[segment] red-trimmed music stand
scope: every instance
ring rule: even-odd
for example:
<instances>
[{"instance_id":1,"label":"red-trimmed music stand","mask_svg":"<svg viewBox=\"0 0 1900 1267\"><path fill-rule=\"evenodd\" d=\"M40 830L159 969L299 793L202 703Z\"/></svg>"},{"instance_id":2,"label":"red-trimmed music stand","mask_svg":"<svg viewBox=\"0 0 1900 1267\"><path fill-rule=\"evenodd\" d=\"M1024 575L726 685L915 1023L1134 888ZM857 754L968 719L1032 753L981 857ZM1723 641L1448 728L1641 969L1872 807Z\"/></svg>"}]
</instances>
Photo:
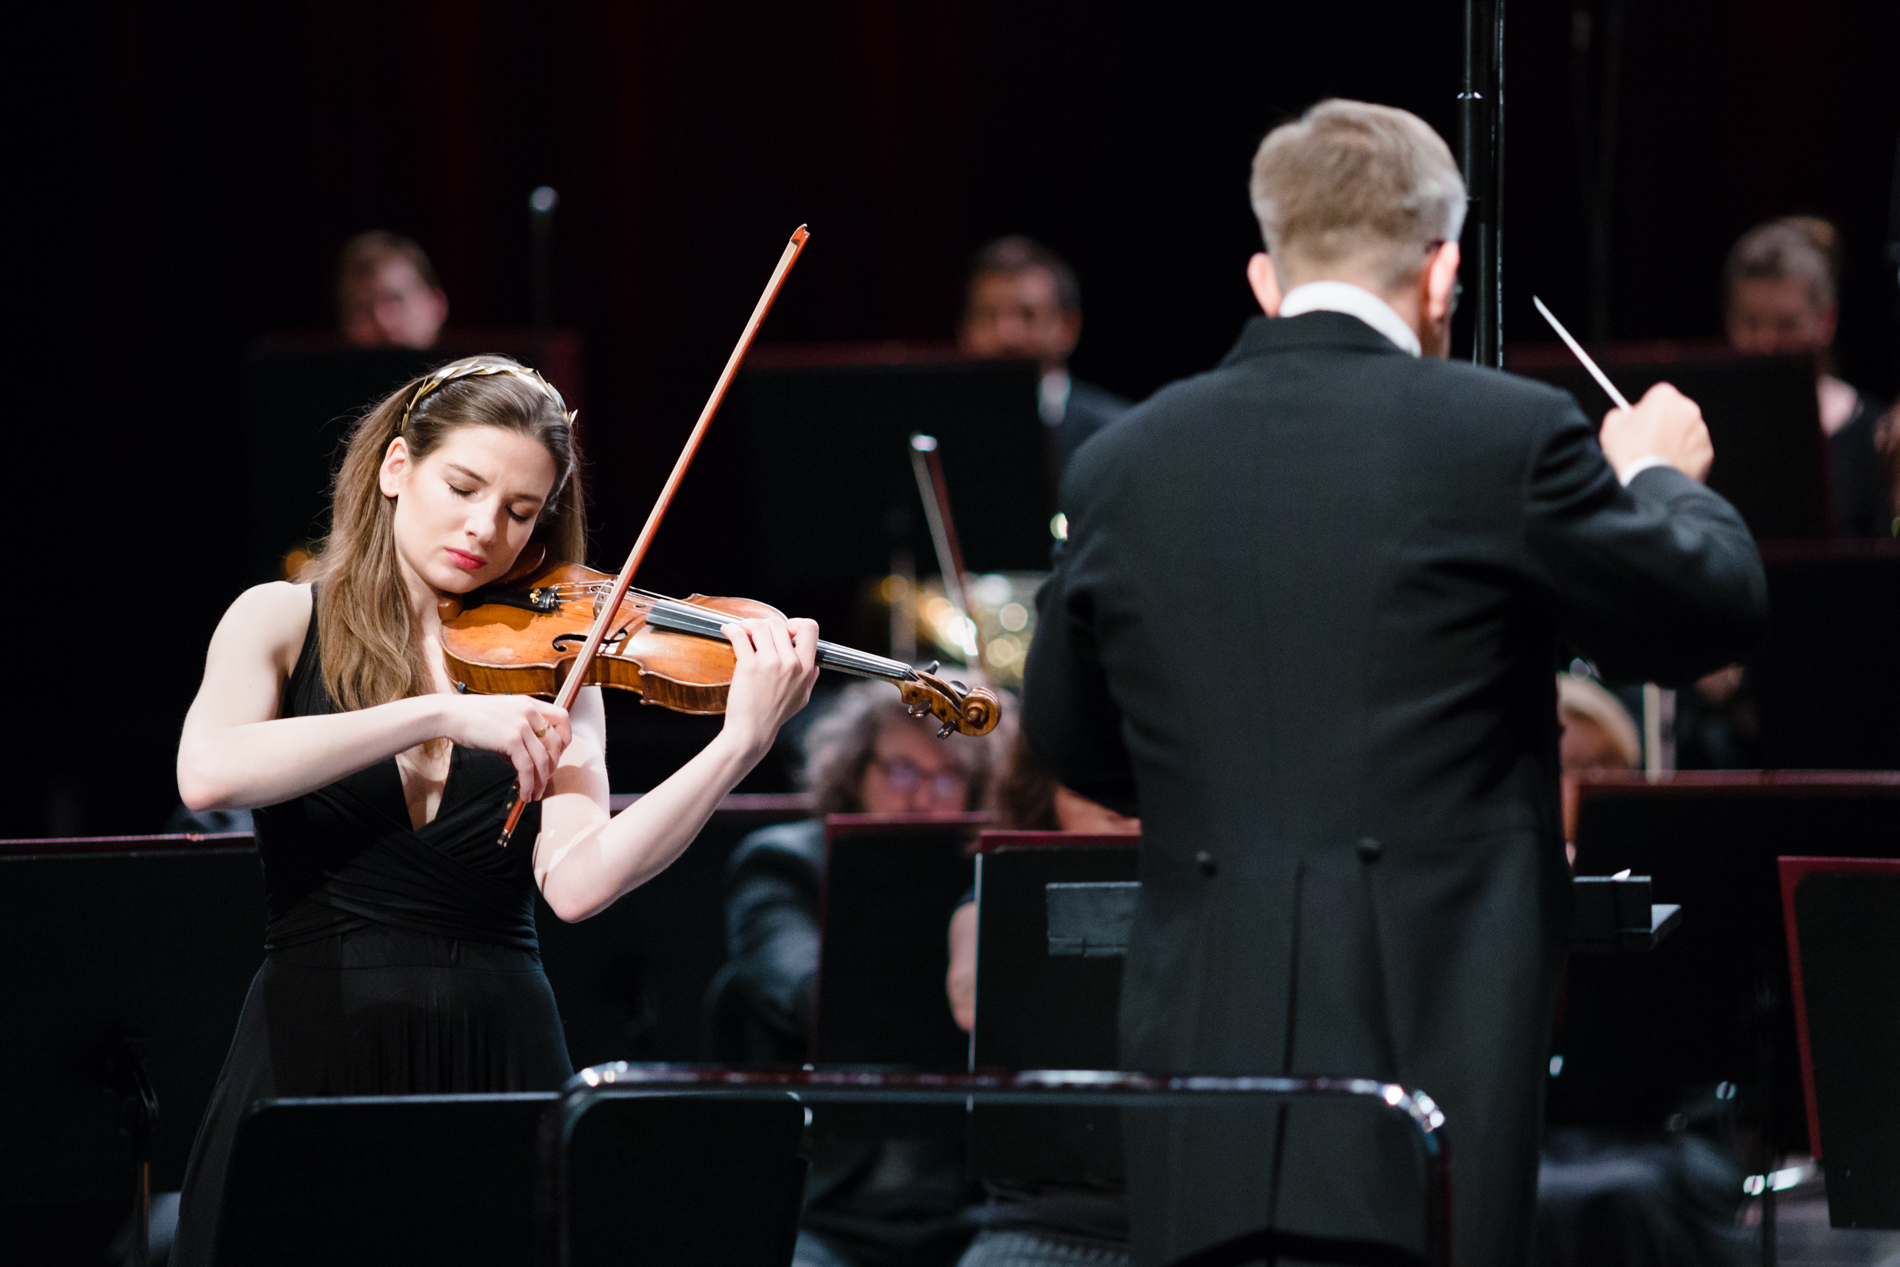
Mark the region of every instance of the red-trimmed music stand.
<instances>
[{"instance_id":1,"label":"red-trimmed music stand","mask_svg":"<svg viewBox=\"0 0 1900 1267\"><path fill-rule=\"evenodd\" d=\"M1778 860L1802 1078L1812 1154L1825 1162L1830 1224L1846 1228L1900 1228L1900 859L1782 857Z\"/></svg>"}]
</instances>

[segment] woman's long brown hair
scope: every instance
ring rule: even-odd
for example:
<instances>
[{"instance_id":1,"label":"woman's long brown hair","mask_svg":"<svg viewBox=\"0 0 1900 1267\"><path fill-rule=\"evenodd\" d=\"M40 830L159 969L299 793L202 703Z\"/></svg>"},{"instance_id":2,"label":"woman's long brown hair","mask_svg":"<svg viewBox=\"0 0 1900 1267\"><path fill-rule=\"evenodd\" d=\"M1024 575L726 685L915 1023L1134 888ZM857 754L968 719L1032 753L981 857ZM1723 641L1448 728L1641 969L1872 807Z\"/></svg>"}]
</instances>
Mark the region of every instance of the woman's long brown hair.
<instances>
[{"instance_id":1,"label":"woman's long brown hair","mask_svg":"<svg viewBox=\"0 0 1900 1267\"><path fill-rule=\"evenodd\" d=\"M453 379L425 395L404 420L405 406L423 379L411 380L359 420L335 480L331 529L311 574L322 589L316 612L323 682L338 709L356 710L434 691L398 564L392 525L394 499L381 492L378 472L391 442L400 435L413 462L421 462L458 427L495 426L533 438L547 448L557 471L556 485L530 539L546 546L549 562L584 561L586 538L584 502L577 472L579 455L567 414L538 382L508 374ZM513 366L517 363L495 355L471 360Z\"/></svg>"}]
</instances>

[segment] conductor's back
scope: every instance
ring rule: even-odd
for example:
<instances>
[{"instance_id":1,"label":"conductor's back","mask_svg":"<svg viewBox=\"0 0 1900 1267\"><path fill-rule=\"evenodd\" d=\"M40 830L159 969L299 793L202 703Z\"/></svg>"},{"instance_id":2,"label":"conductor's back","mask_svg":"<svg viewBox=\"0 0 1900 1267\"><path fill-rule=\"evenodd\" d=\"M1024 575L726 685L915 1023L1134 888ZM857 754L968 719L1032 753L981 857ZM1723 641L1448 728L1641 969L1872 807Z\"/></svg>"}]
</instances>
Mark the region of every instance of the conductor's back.
<instances>
[{"instance_id":1,"label":"conductor's back","mask_svg":"<svg viewBox=\"0 0 1900 1267\"><path fill-rule=\"evenodd\" d=\"M1560 824L1553 669L1560 634L1609 672L1673 682L1745 655L1766 625L1761 561L1738 514L1700 483L1711 453L1699 409L1666 386L1607 420L1601 442L1569 395L1490 370L1445 362L1464 189L1444 143L1413 115L1380 107L1329 101L1268 137L1255 164L1253 196L1269 249L1248 267L1262 309L1217 370L1168 387L1081 448L1062 485L1070 538L1046 588L1026 676L1025 724L1033 747L1063 783L1109 802L1133 798L1144 825L1143 888L1122 1006L1124 1067L1185 1072L1342 1074L1386 1078L1430 1093L1450 1119L1460 1261L1493 1265L1527 1260L1549 1024L1570 899ZM1417 1242L1402 1149L1377 1132L1293 1113L1285 1124L1178 1122L1130 1151L1136 1261L1161 1261L1275 1218L1295 1230Z\"/></svg>"}]
</instances>

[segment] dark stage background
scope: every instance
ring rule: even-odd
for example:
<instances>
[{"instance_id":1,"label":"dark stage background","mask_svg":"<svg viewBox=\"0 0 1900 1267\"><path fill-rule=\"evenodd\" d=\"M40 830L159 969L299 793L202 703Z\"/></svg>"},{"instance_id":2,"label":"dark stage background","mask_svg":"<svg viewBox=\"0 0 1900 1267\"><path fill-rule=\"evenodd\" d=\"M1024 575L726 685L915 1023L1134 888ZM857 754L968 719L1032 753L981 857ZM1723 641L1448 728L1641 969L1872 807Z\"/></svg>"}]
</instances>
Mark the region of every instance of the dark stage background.
<instances>
[{"instance_id":1,"label":"dark stage background","mask_svg":"<svg viewBox=\"0 0 1900 1267\"><path fill-rule=\"evenodd\" d=\"M583 333L596 560L618 563L790 229L809 221L815 238L765 331L766 342L947 338L964 257L989 236L1016 230L1045 239L1080 269L1088 319L1076 372L1133 397L1217 361L1250 308L1240 269L1257 242L1245 196L1247 160L1268 126L1327 94L1404 104L1453 136L1462 11L1456 3L1174 6L1127 3L703 5L640 3L282 3L42 7L12 41L13 308L24 363L14 365L16 607L8 619L16 743L0 835L155 830L173 804L172 750L213 623L245 577L239 514L238 365L261 334L329 324L329 266L343 237L376 225L415 235L435 256L460 327L523 326L528 314L526 193L543 182L558 188L555 321ZM1574 106L1599 120L1611 0L1598 0L1584 53L1569 5L1512 3L1507 65L1506 341L1540 341L1529 293L1618 339L1717 335L1719 263L1736 234L1765 216L1805 210L1837 219L1849 250L1841 365L1848 378L1887 394L1896 388L1893 266L1882 263L1895 151L1895 12L1888 0L1702 0L1623 4L1607 300L1594 319ZM645 579L674 590L718 588L718 553L663 531Z\"/></svg>"}]
</instances>

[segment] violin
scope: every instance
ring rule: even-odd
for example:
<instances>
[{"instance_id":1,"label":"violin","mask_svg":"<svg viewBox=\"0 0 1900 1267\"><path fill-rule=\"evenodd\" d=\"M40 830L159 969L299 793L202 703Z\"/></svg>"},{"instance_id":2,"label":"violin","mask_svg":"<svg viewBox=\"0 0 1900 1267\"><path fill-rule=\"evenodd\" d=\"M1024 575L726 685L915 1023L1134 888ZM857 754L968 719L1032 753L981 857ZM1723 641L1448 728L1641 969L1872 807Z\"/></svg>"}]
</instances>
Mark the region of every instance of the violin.
<instances>
[{"instance_id":1,"label":"violin","mask_svg":"<svg viewBox=\"0 0 1900 1267\"><path fill-rule=\"evenodd\" d=\"M644 701L691 713L722 713L737 657L718 628L734 618L778 613L751 600L696 597L684 602L632 588L632 581L746 353L810 234L803 224L793 232L619 574L611 577L570 562L539 576L522 597L509 584L541 567L542 553L523 559L471 609L457 598L443 598L442 642L448 666L461 689L476 692L550 694L558 707L569 710L583 685L596 684L640 691ZM980 736L992 730L1000 718L999 700L988 690L966 688L905 664L820 642L817 662L829 668L894 682L914 714L930 713L943 723L940 738L957 732ZM505 848L518 825L527 802L518 792L497 841Z\"/></svg>"},{"instance_id":2,"label":"violin","mask_svg":"<svg viewBox=\"0 0 1900 1267\"><path fill-rule=\"evenodd\" d=\"M512 585L507 582L470 596L474 606L454 597L441 599L441 642L449 674L459 690L485 694L508 693L553 697L562 692L615 587L615 576L577 564L560 564ZM719 627L734 620L780 614L769 605L749 599L695 595L681 601L629 586L607 625L597 650L581 670L581 684L632 690L645 702L692 715L722 714L736 662L735 652ZM941 678L934 665L924 669L820 640L815 657L821 668L893 682L913 716L931 715L942 724L940 734L987 735L1000 720L1000 702L991 691Z\"/></svg>"}]
</instances>

